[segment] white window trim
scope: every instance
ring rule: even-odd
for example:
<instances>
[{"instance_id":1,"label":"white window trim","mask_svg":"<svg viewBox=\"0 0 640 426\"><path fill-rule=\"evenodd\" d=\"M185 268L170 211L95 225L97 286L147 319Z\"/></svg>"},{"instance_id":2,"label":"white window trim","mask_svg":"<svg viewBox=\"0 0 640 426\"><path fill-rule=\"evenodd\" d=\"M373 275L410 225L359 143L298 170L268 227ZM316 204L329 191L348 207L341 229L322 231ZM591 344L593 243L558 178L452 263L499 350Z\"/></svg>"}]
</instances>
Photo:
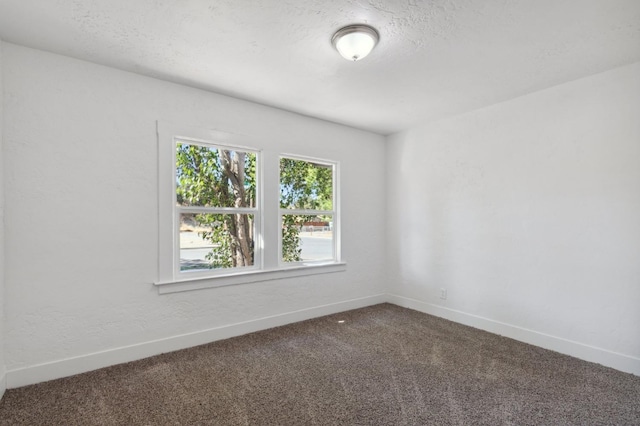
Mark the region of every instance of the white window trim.
<instances>
[{"instance_id":1,"label":"white window trim","mask_svg":"<svg viewBox=\"0 0 640 426\"><path fill-rule=\"evenodd\" d=\"M250 146L255 145L257 138L215 130L196 128L158 121L157 126L158 148L158 277L154 283L160 294L259 282L311 275L346 271L347 264L341 260L340 251L339 212L339 162L295 155L275 153ZM251 210L256 216L256 233L254 267L232 268L211 271L194 271L179 273L179 248L177 243L179 235L176 219L175 166L175 140L181 140L246 150L258 154L257 166L258 180L256 197L257 211ZM279 196L279 157L299 159L334 166L334 222L334 245L335 260L320 262L297 262L285 263L281 262L281 232L277 225L280 221Z\"/></svg>"},{"instance_id":2,"label":"white window trim","mask_svg":"<svg viewBox=\"0 0 640 426\"><path fill-rule=\"evenodd\" d=\"M339 272L343 272L347 270L347 264L344 262L321 263L290 266L285 268L258 270L247 272L238 272L212 277L205 277L154 283L158 288L159 294L167 294L179 292L236 285L264 282L283 279Z\"/></svg>"}]
</instances>

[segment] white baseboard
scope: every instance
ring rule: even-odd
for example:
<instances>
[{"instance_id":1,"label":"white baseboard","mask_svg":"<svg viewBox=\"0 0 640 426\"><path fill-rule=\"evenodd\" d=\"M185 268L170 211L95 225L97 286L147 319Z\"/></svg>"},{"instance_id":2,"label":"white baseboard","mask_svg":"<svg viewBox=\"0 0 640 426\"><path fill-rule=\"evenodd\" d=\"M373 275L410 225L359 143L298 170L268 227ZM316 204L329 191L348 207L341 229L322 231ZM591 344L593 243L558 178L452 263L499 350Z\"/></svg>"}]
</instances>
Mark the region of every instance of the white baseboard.
<instances>
[{"instance_id":1,"label":"white baseboard","mask_svg":"<svg viewBox=\"0 0 640 426\"><path fill-rule=\"evenodd\" d=\"M2 373L0 376L0 401L4 395L5 392L7 387L6 382L6 374L4 370L4 369L3 365L1 368L3 369Z\"/></svg>"},{"instance_id":2,"label":"white baseboard","mask_svg":"<svg viewBox=\"0 0 640 426\"><path fill-rule=\"evenodd\" d=\"M242 335L305 320L387 302L387 294L380 294L372 296L319 306L253 320L167 338L80 356L28 367L6 371L6 388L14 388L74 375L113 365L137 360L156 355Z\"/></svg>"},{"instance_id":3,"label":"white baseboard","mask_svg":"<svg viewBox=\"0 0 640 426\"><path fill-rule=\"evenodd\" d=\"M640 376L640 358L613 352L600 348L523 328L482 317L413 299L395 295L388 295L387 301L396 305L412 309L493 333L584 360L596 363L625 372Z\"/></svg>"}]
</instances>

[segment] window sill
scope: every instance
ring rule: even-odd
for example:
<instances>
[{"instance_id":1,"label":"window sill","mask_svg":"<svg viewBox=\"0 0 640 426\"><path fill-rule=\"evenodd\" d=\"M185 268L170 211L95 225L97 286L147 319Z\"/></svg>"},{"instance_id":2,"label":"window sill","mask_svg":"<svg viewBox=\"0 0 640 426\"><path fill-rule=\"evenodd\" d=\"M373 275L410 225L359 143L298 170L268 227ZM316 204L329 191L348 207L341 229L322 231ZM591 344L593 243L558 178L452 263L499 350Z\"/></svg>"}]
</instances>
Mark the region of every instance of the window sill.
<instances>
[{"instance_id":1,"label":"window sill","mask_svg":"<svg viewBox=\"0 0 640 426\"><path fill-rule=\"evenodd\" d=\"M180 280L163 281L154 283L157 288L159 294L166 294L194 290L227 286L283 279L312 275L340 272L346 271L346 262L333 262L331 263L302 265L268 270L262 270L232 273L221 275L205 277L191 278Z\"/></svg>"}]
</instances>

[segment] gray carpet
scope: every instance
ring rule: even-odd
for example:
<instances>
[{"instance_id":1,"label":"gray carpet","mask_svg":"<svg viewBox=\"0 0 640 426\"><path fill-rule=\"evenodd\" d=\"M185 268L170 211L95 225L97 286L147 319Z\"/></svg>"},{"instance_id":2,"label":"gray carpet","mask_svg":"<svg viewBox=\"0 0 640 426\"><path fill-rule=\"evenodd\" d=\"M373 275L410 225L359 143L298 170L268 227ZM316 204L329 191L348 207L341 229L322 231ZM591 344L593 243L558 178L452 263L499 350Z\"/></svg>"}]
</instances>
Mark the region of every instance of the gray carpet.
<instances>
[{"instance_id":1,"label":"gray carpet","mask_svg":"<svg viewBox=\"0 0 640 426\"><path fill-rule=\"evenodd\" d=\"M390 304L383 304L264 331L45 383L7 391L0 405L0 424L5 425L479 425L640 425L640 378Z\"/></svg>"}]
</instances>

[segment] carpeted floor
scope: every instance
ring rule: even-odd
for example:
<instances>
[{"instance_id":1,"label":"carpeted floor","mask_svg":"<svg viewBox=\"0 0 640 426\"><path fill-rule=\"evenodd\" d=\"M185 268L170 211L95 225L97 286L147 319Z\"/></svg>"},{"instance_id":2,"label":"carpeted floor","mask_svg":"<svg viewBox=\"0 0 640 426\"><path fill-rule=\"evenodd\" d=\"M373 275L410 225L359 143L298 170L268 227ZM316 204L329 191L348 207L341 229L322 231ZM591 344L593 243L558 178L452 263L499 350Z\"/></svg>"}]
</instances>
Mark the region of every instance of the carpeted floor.
<instances>
[{"instance_id":1,"label":"carpeted floor","mask_svg":"<svg viewBox=\"0 0 640 426\"><path fill-rule=\"evenodd\" d=\"M0 425L395 425L640 425L640 378L390 304L383 304L264 331L45 383L7 391L0 405Z\"/></svg>"}]
</instances>

